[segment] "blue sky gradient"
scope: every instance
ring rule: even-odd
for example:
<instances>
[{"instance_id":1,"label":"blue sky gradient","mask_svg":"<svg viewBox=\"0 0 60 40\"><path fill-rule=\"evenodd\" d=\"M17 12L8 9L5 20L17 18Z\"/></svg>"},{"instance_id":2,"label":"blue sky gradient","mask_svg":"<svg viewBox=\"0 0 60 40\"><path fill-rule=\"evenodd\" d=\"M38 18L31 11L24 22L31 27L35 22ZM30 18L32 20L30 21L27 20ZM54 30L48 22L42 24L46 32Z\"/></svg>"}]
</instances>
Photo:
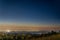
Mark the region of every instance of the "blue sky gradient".
<instances>
[{"instance_id":1,"label":"blue sky gradient","mask_svg":"<svg viewBox=\"0 0 60 40\"><path fill-rule=\"evenodd\" d=\"M60 24L60 1L58 0L0 0L0 23L5 22L13 22L22 23L26 23L39 24Z\"/></svg>"}]
</instances>

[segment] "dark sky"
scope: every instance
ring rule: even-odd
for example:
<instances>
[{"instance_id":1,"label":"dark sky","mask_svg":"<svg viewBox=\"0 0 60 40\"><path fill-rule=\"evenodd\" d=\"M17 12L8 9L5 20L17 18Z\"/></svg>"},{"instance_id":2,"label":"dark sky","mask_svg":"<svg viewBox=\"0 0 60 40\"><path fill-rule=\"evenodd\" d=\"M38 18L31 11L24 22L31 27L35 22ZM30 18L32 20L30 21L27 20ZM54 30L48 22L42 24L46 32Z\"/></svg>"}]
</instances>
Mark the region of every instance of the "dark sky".
<instances>
[{"instance_id":1,"label":"dark sky","mask_svg":"<svg viewBox=\"0 0 60 40\"><path fill-rule=\"evenodd\" d=\"M60 22L60 1L58 0L0 0L0 22L6 22L4 21L13 22L19 22L19 23L23 22L24 24L24 22L28 23L32 23L43 24L59 24Z\"/></svg>"}]
</instances>

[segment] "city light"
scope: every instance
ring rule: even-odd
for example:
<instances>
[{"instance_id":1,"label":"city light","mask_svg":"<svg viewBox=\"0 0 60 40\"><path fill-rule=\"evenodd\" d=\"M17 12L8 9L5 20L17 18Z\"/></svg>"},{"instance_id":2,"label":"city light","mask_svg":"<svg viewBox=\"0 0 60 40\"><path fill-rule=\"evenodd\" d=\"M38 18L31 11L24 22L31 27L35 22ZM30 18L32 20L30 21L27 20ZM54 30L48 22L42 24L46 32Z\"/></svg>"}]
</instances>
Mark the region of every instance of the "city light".
<instances>
[{"instance_id":1,"label":"city light","mask_svg":"<svg viewBox=\"0 0 60 40\"><path fill-rule=\"evenodd\" d=\"M6 32L11 32L11 30L6 30Z\"/></svg>"}]
</instances>

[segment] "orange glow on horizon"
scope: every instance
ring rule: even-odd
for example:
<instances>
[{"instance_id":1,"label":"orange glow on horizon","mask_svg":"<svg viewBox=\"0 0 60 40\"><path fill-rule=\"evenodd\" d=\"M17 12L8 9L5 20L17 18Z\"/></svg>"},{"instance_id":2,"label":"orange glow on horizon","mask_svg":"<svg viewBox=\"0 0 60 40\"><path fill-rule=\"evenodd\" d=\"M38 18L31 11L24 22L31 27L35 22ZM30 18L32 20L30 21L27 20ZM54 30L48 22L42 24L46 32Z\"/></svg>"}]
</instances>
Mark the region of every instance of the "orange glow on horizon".
<instances>
[{"instance_id":1,"label":"orange glow on horizon","mask_svg":"<svg viewBox=\"0 0 60 40\"><path fill-rule=\"evenodd\" d=\"M59 25L58 27L54 26L43 25L39 26L28 26L22 25L24 26L16 25L10 25L4 24L6 25L1 24L3 25L0 25L0 30L7 30L7 28L9 33L9 30L14 31L35 31L48 30L60 30L60 29Z\"/></svg>"}]
</instances>

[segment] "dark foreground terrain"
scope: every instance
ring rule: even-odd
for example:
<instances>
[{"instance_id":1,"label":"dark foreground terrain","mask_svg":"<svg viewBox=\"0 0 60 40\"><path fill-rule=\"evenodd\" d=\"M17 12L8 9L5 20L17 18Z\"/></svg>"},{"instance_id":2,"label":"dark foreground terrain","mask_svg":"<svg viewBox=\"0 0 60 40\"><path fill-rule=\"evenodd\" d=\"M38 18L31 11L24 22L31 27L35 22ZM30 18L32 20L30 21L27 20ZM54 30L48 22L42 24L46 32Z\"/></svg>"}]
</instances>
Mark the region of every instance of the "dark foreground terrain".
<instances>
[{"instance_id":1,"label":"dark foreground terrain","mask_svg":"<svg viewBox=\"0 0 60 40\"><path fill-rule=\"evenodd\" d=\"M58 33L52 31L51 33L49 32L50 33L40 34L34 34L27 32L27 33L15 32L17 33L13 32L8 32L10 33L6 32L0 32L0 40L60 40L60 32Z\"/></svg>"}]
</instances>

